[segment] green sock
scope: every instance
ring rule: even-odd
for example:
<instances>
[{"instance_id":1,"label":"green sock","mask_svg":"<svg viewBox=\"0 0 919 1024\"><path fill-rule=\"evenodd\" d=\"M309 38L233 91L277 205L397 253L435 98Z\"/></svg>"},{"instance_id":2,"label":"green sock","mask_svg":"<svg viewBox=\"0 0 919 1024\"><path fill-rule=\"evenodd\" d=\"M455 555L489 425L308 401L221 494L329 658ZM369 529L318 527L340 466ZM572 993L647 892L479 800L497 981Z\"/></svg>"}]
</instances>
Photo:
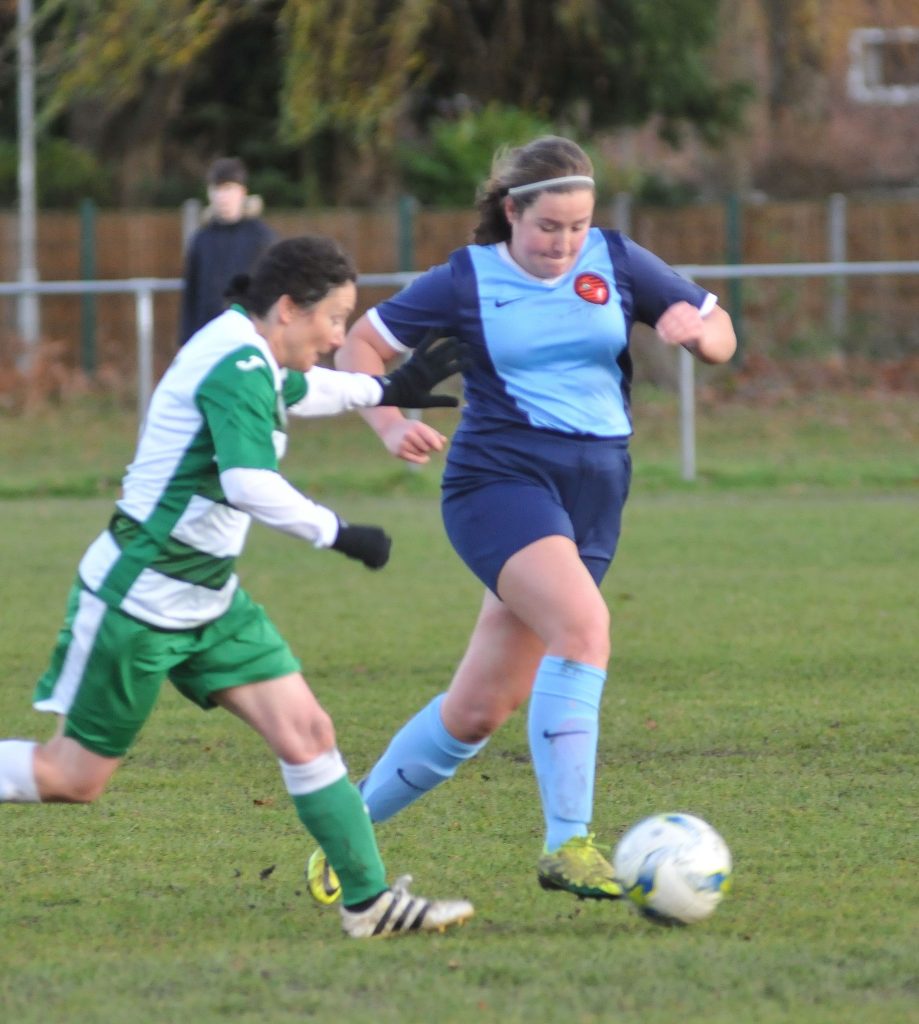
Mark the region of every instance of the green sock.
<instances>
[{"instance_id":1,"label":"green sock","mask_svg":"<svg viewBox=\"0 0 919 1024\"><path fill-rule=\"evenodd\" d=\"M359 792L346 776L322 789L311 793L292 796L300 820L321 846L330 864L338 875L342 888L342 897L344 905L352 905L377 896L387 888L385 869L379 853L372 825Z\"/></svg>"}]
</instances>

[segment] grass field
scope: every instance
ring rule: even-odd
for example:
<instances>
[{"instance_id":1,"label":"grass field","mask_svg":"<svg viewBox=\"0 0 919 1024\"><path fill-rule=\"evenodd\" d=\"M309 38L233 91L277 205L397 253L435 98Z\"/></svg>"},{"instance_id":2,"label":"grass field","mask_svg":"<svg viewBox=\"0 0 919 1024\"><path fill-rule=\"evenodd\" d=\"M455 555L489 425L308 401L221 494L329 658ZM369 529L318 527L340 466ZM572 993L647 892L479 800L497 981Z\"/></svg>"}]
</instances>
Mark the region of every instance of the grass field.
<instances>
[{"instance_id":1,"label":"grass field","mask_svg":"<svg viewBox=\"0 0 919 1024\"><path fill-rule=\"evenodd\" d=\"M639 403L636 476L619 557L604 587L613 615L613 662L604 702L594 827L609 842L646 813L683 809L710 819L728 840L735 858L735 890L710 921L690 929L657 929L620 904L596 906L538 890L533 869L541 840L540 814L519 713L454 781L378 830L391 873L413 872L419 892L474 897L478 916L464 928L446 935L375 943L347 942L335 914L312 906L301 879L308 842L294 817L272 758L242 726L222 713L203 715L168 690L104 799L90 807L0 805L0 1019L21 1024L400 1022L698 1024L895 1024L919 1021L916 667L919 660L919 415L915 398L826 396L761 411L740 403L701 409L698 484L679 481L674 402L649 392ZM344 420L296 430L288 466L290 476L355 521L383 522L395 536L394 559L379 575L256 527L242 565L242 577L292 641L317 692L336 720L341 746L357 777L370 765L396 725L444 685L462 651L480 593L451 551L438 524L436 467L416 474L388 462L359 422ZM48 655L78 555L105 521L136 430L131 413L83 405L0 422L0 563L4 567L0 735L46 735L52 724L29 709L30 690Z\"/></svg>"}]
</instances>

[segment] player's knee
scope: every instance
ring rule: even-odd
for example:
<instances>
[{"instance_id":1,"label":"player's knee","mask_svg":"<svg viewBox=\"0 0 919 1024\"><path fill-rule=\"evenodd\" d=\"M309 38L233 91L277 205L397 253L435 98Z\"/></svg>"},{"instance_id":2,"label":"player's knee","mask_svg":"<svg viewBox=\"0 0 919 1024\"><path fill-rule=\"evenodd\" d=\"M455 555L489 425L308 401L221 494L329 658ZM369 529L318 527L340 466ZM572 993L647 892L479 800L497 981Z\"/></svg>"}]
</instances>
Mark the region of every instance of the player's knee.
<instances>
[{"instance_id":1,"label":"player's knee","mask_svg":"<svg viewBox=\"0 0 919 1024\"><path fill-rule=\"evenodd\" d=\"M314 746L322 752L328 752L336 747L336 736L333 722L329 714L321 709L313 718L310 727L310 737Z\"/></svg>"},{"instance_id":2,"label":"player's knee","mask_svg":"<svg viewBox=\"0 0 919 1024\"><path fill-rule=\"evenodd\" d=\"M102 795L117 762L91 756L70 739L57 736L49 742L37 747L33 763L37 788L43 802L92 803Z\"/></svg>"},{"instance_id":3,"label":"player's knee","mask_svg":"<svg viewBox=\"0 0 919 1024\"><path fill-rule=\"evenodd\" d=\"M566 659L597 665L605 665L610 655L610 615L605 603L599 601L593 608L561 625L559 638L550 646L561 653Z\"/></svg>"},{"instance_id":4,"label":"player's knee","mask_svg":"<svg viewBox=\"0 0 919 1024\"><path fill-rule=\"evenodd\" d=\"M41 797L43 802L55 802L81 804L88 804L97 800L103 793L106 787L107 780L94 777L67 775L47 777L41 781L40 786Z\"/></svg>"},{"instance_id":5,"label":"player's knee","mask_svg":"<svg viewBox=\"0 0 919 1024\"><path fill-rule=\"evenodd\" d=\"M85 804L93 803L101 797L106 787L107 780L89 779L72 780L65 798L67 802Z\"/></svg>"},{"instance_id":6,"label":"player's knee","mask_svg":"<svg viewBox=\"0 0 919 1024\"><path fill-rule=\"evenodd\" d=\"M336 746L336 738L334 726L331 717L322 709L317 707L307 718L298 722L291 722L290 727L276 745L277 752L282 760L294 764L307 762L320 755L334 750Z\"/></svg>"}]
</instances>

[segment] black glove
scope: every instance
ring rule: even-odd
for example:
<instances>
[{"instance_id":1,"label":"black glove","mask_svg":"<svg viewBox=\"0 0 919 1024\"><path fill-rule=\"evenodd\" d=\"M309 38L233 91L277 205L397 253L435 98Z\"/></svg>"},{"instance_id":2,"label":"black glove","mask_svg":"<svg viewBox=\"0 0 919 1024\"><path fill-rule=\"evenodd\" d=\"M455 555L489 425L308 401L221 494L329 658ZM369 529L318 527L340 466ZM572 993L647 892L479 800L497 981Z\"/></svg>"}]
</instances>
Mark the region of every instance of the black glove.
<instances>
[{"instance_id":1,"label":"black glove","mask_svg":"<svg viewBox=\"0 0 919 1024\"><path fill-rule=\"evenodd\" d=\"M438 407L457 407L458 398L444 395L436 396L430 394L431 389L446 378L461 370L463 363L463 347L457 338L450 336L444 337L436 330L431 330L414 351L410 359L389 375L376 377L383 389L383 396L378 404L416 409Z\"/></svg>"},{"instance_id":2,"label":"black glove","mask_svg":"<svg viewBox=\"0 0 919 1024\"><path fill-rule=\"evenodd\" d=\"M351 525L340 519L338 534L331 548L361 562L367 567L373 569L382 568L388 562L392 540L380 527L369 525Z\"/></svg>"}]
</instances>

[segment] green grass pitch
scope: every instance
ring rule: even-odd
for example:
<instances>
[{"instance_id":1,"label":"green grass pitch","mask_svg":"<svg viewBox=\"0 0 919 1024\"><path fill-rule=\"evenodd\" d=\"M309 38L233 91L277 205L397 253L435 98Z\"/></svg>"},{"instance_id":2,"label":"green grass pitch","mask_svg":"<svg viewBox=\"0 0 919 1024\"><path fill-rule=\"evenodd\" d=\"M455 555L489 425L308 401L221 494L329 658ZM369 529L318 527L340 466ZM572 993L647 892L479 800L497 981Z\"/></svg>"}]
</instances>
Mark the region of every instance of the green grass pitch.
<instances>
[{"instance_id":1,"label":"green grass pitch","mask_svg":"<svg viewBox=\"0 0 919 1024\"><path fill-rule=\"evenodd\" d=\"M896 1024L919 1021L916 667L919 662L919 505L916 401L828 399L760 411L738 405L702 410L697 485L678 481L673 404L650 393L637 405L636 474L619 556L604 586L613 617L613 660L604 700L594 824L604 842L655 810L685 810L711 820L728 841L735 860L734 890L708 922L686 929L658 929L621 904L595 905L540 891L534 874L542 826L520 712L458 777L377 831L390 874L413 872L419 892L473 897L478 916L446 935L357 944L342 937L336 912L312 906L301 874L310 843L296 820L272 758L256 736L223 712L202 713L168 690L103 800L89 807L0 805L0 1017L18 1024L381 1022L700 1024ZM396 726L444 686L461 654L479 602L479 588L452 554L438 521L436 466L415 474L390 462L357 418L297 427L287 467L293 479L352 520L385 523L395 538L393 560L380 574L256 527L241 565L242 581L269 609L298 652L310 682L336 721L340 744L356 778L371 764ZM79 554L106 520L136 428L130 413L87 405L0 422L0 559L2 582L0 734L45 737L53 724L29 708L30 690L48 655Z\"/></svg>"}]
</instances>

